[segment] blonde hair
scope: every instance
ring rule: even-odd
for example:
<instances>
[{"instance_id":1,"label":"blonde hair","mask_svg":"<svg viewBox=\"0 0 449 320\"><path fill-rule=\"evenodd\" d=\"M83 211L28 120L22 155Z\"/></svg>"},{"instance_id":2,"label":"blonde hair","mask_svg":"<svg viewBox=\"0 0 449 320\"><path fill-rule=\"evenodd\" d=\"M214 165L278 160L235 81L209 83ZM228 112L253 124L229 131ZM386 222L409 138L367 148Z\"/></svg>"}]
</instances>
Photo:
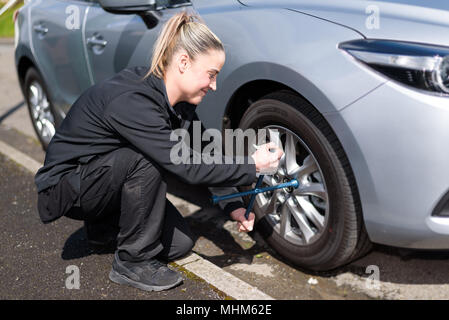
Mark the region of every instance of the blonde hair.
<instances>
[{"instance_id":1,"label":"blonde hair","mask_svg":"<svg viewBox=\"0 0 449 320\"><path fill-rule=\"evenodd\" d=\"M208 50L212 49L224 52L224 48L222 43L218 37L206 26L199 16L183 11L169 19L164 25L154 45L151 66L144 78L146 78L152 74L160 78L163 78L173 56L178 50L183 49L186 51L190 59L194 60L197 55L207 53Z\"/></svg>"}]
</instances>

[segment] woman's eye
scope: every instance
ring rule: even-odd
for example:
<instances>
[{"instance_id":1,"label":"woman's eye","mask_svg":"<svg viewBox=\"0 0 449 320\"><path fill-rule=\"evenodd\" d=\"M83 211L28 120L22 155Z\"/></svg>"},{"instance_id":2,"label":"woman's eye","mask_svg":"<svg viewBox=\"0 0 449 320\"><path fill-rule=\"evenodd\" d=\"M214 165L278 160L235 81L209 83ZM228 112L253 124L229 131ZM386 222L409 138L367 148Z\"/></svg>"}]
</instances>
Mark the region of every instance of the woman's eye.
<instances>
[{"instance_id":1,"label":"woman's eye","mask_svg":"<svg viewBox=\"0 0 449 320\"><path fill-rule=\"evenodd\" d=\"M215 74L209 74L209 78L212 79L215 77Z\"/></svg>"}]
</instances>

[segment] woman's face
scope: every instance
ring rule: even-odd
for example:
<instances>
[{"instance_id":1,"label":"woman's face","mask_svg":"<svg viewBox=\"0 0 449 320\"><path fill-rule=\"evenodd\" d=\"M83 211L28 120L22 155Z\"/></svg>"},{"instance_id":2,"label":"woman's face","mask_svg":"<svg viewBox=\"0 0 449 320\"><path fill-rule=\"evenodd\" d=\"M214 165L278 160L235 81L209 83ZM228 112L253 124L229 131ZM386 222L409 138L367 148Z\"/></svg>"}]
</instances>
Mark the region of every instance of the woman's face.
<instances>
[{"instance_id":1,"label":"woman's face","mask_svg":"<svg viewBox=\"0 0 449 320\"><path fill-rule=\"evenodd\" d=\"M207 54L203 54L199 55L193 60L190 59L187 54L181 54L180 63L181 70L182 70L178 84L181 92L182 101L186 101L197 106L206 94L208 90L216 91L216 79L217 75L223 66L225 61L225 54L223 51L209 50Z\"/></svg>"}]
</instances>

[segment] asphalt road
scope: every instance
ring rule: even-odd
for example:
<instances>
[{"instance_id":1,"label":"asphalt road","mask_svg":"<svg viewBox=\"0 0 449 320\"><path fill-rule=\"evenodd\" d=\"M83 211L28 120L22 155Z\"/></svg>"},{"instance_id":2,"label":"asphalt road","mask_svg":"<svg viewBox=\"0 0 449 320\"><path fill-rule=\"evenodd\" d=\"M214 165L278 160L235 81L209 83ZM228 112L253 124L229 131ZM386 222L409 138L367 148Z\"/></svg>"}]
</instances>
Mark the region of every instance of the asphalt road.
<instances>
[{"instance_id":1,"label":"asphalt road","mask_svg":"<svg viewBox=\"0 0 449 320\"><path fill-rule=\"evenodd\" d=\"M227 298L224 294L210 287L209 284L185 272L183 273L184 283L172 290L160 292L144 292L133 288L112 283L108 278L112 260L112 253L100 254L93 253L87 245L86 237L82 222L64 218L45 226L39 220L36 209L37 198L32 173L0 154L0 195L0 213L2 221L0 231L2 244L0 248L0 273L2 277L0 284L0 299L132 299L221 300ZM79 273L79 287L76 286L74 269Z\"/></svg>"},{"instance_id":2,"label":"asphalt road","mask_svg":"<svg viewBox=\"0 0 449 320\"><path fill-rule=\"evenodd\" d=\"M396 249L391 247L377 246L366 256L334 272L316 274L301 270L289 264L268 247L256 230L248 234L237 233L235 223L224 217L221 211L209 204L207 189L184 185L174 179L170 184L169 192L180 200L175 204L188 221L197 239L193 251L204 258L276 299L449 299L449 252L420 252ZM225 295L192 274L185 273L185 282L175 289L160 293L145 293L132 288L123 288L109 281L107 277L112 259L112 254L93 254L87 247L82 223L64 218L45 226L38 219L36 208L36 194L32 174L0 154L0 239L3 243L0 247L0 298L17 299L131 299L226 299ZM18 84L13 62L13 45L0 43L0 139L42 163L45 155L36 140ZM65 282L70 275L65 269L69 266L76 266L80 272L80 289L67 289ZM379 281L369 280L377 273Z\"/></svg>"}]
</instances>

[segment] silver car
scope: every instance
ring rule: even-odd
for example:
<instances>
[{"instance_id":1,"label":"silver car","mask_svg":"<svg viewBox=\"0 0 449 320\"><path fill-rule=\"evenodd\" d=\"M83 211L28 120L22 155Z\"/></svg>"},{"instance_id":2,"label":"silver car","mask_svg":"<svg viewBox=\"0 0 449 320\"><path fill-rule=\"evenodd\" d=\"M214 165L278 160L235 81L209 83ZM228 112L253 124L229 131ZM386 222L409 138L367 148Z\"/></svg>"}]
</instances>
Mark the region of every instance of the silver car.
<instances>
[{"instance_id":1,"label":"silver car","mask_svg":"<svg viewBox=\"0 0 449 320\"><path fill-rule=\"evenodd\" d=\"M337 0L104 0L92 1L32 0L21 8L16 23L16 44L15 59L20 83L36 131L45 148L72 104L87 88L127 67L150 64L152 46L163 23L179 10L195 10L226 45L226 62L217 80L217 91L204 98L196 110L206 127L225 129L270 128L279 130L286 157L276 174L265 177L264 186L277 184L295 178L301 183L297 189L288 188L258 195L255 206L258 223L257 229L281 256L299 266L313 270L331 270L367 253L373 243L408 248L431 249L449 249L449 3L445 1L392 0L388 1Z\"/></svg>"}]
</instances>

